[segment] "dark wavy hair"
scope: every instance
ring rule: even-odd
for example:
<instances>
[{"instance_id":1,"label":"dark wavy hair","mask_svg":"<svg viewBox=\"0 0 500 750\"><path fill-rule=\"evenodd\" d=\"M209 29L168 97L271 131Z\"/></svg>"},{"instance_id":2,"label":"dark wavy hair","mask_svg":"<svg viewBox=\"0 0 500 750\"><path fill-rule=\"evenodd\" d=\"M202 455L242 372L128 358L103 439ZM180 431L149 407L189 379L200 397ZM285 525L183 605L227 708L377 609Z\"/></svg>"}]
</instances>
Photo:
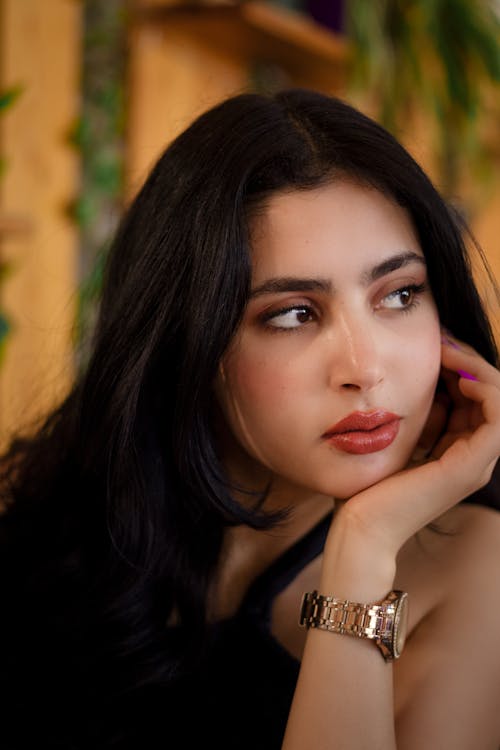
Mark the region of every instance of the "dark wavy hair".
<instances>
[{"instance_id":1,"label":"dark wavy hair","mask_svg":"<svg viewBox=\"0 0 500 750\"><path fill-rule=\"evenodd\" d=\"M313 91L294 89L272 95L242 94L221 103L198 118L163 153L124 216L109 255L101 306L89 363L68 397L33 437L14 440L2 462L1 489L6 510L0 519L0 600L4 605L0 628L0 642L9 644L4 661L23 690L44 691L48 674L71 695L98 694L107 699L112 693L174 680L205 631L207 593L218 561L224 530L230 524L248 524L261 529L273 523L258 504L252 512L236 502L220 462L212 426L212 385L219 363L239 325L250 290L249 218L275 191L311 188L347 176L377 188L409 211L426 258L430 282L442 325L477 349L491 363L498 362L494 338L473 279L465 244L466 228L408 153L386 130L344 102ZM183 635L174 645L166 625L175 616Z\"/></svg>"}]
</instances>

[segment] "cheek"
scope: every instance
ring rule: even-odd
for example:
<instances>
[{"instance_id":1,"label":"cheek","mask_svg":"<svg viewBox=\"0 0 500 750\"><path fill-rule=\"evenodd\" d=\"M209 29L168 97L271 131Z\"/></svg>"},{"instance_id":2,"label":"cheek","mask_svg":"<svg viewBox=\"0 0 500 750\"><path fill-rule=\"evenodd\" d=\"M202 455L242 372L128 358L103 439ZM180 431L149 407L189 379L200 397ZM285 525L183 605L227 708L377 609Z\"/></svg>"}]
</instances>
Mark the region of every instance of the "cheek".
<instances>
[{"instance_id":1,"label":"cheek","mask_svg":"<svg viewBox=\"0 0 500 750\"><path fill-rule=\"evenodd\" d=\"M441 337L439 324L437 319L432 321L433 324L428 327L424 327L409 340L401 354L405 361L404 367L405 371L404 381L408 383L416 398L422 402L422 407L431 405L441 368Z\"/></svg>"},{"instance_id":2,"label":"cheek","mask_svg":"<svg viewBox=\"0 0 500 750\"><path fill-rule=\"evenodd\" d=\"M228 391L234 403L245 416L250 418L254 421L269 414L271 407L275 413L279 405L287 401L291 393L296 393L300 383L298 370L282 359L278 360L274 357L238 356L233 358L228 369Z\"/></svg>"},{"instance_id":3,"label":"cheek","mask_svg":"<svg viewBox=\"0 0 500 750\"><path fill-rule=\"evenodd\" d=\"M241 348L233 350L224 362L223 375L218 393L220 403L233 439L262 464L269 467L286 444L282 437L296 431L298 414L303 409L304 395L310 387L310 379L296 358L278 348L276 344L266 346L264 352L247 340Z\"/></svg>"}]
</instances>

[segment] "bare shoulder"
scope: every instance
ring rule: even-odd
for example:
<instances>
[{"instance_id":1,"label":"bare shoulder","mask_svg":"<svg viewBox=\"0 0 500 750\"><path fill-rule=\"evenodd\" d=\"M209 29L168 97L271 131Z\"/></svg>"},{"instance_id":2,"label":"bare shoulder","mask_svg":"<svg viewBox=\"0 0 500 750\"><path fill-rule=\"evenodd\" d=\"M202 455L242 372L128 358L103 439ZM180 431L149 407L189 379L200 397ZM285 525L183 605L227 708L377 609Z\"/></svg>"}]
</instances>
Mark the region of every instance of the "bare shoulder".
<instances>
[{"instance_id":1,"label":"bare shoulder","mask_svg":"<svg viewBox=\"0 0 500 750\"><path fill-rule=\"evenodd\" d=\"M399 588L411 592L415 606L411 624L412 628L416 627L431 613L454 617L461 609L465 612L474 608L473 601L489 602L487 608L480 608L480 611L488 611L489 622L494 622L498 632L500 628L500 512L484 506L464 503L455 507L442 516L429 528L423 530L403 548L396 582ZM485 623L485 631L489 629Z\"/></svg>"},{"instance_id":2,"label":"bare shoulder","mask_svg":"<svg viewBox=\"0 0 500 750\"><path fill-rule=\"evenodd\" d=\"M437 521L438 534L441 532L446 542L442 543L443 551L447 551L452 563L452 570L448 571L451 576L454 570L458 575L471 574L490 574L496 583L498 579L500 560L500 512L485 506L463 503L449 511Z\"/></svg>"},{"instance_id":3,"label":"bare shoulder","mask_svg":"<svg viewBox=\"0 0 500 750\"><path fill-rule=\"evenodd\" d=\"M397 587L410 592L414 602L410 628L416 627L432 609L441 608L442 604L460 606L470 597L480 593L484 596L493 596L495 592L500 614L500 512L481 505L461 503L436 520L434 524L420 532L403 547L399 557L396 583Z\"/></svg>"},{"instance_id":4,"label":"bare shoulder","mask_svg":"<svg viewBox=\"0 0 500 750\"><path fill-rule=\"evenodd\" d=\"M444 521L451 532L446 571L447 581L451 598L456 600L458 605L463 604L473 596L488 597L491 601L491 614L495 614L497 627L500 627L500 512L483 506L464 503L453 510Z\"/></svg>"},{"instance_id":5,"label":"bare shoulder","mask_svg":"<svg viewBox=\"0 0 500 750\"><path fill-rule=\"evenodd\" d=\"M500 560L500 512L485 506L468 503L461 503L448 511L423 530L402 549L402 559L413 563L416 556L438 562L441 568L449 560L453 565L453 569L457 570L456 565L463 572L465 567L473 567L474 563L490 558Z\"/></svg>"},{"instance_id":6,"label":"bare shoulder","mask_svg":"<svg viewBox=\"0 0 500 750\"><path fill-rule=\"evenodd\" d=\"M405 652L395 668L396 710L402 743L407 748L429 746L420 735L423 744L414 744L414 721L422 728L432 727L433 746L461 748L479 747L498 748L500 739L500 695L498 691L500 676L500 651L497 646L500 629L500 512L482 506L463 503L448 512L436 521L436 530L427 529L406 545L401 558L400 585L410 592L410 612L414 604L410 633Z\"/></svg>"},{"instance_id":7,"label":"bare shoulder","mask_svg":"<svg viewBox=\"0 0 500 750\"><path fill-rule=\"evenodd\" d=\"M493 534L499 534L500 524L500 511L480 504L468 503L464 501L451 509L441 517L438 522L448 529L453 531L455 529L462 531L469 529L473 529L477 532L486 532L489 528Z\"/></svg>"}]
</instances>

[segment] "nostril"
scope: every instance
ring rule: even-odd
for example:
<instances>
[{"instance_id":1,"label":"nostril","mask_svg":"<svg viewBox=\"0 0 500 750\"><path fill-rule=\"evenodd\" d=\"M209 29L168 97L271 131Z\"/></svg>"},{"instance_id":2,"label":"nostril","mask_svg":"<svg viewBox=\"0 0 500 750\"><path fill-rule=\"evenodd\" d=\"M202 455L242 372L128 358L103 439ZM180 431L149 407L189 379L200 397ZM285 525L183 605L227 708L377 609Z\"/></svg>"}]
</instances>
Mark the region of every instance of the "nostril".
<instances>
[{"instance_id":1,"label":"nostril","mask_svg":"<svg viewBox=\"0 0 500 750\"><path fill-rule=\"evenodd\" d=\"M344 383L341 387L345 389L354 390L360 390L360 386L355 384L348 383Z\"/></svg>"}]
</instances>

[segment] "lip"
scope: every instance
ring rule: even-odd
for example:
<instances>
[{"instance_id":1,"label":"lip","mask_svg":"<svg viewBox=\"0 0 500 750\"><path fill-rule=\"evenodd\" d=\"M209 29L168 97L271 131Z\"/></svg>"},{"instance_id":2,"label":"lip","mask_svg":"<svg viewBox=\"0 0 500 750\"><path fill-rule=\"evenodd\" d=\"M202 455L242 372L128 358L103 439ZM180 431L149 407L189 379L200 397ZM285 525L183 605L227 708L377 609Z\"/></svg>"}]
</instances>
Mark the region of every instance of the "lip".
<instances>
[{"instance_id":1,"label":"lip","mask_svg":"<svg viewBox=\"0 0 500 750\"><path fill-rule=\"evenodd\" d=\"M338 422L324 433L322 437L330 444L341 451L353 454L366 454L380 451L389 446L395 439L398 433L401 419L398 415L384 410L379 409L368 412L354 412Z\"/></svg>"}]
</instances>

